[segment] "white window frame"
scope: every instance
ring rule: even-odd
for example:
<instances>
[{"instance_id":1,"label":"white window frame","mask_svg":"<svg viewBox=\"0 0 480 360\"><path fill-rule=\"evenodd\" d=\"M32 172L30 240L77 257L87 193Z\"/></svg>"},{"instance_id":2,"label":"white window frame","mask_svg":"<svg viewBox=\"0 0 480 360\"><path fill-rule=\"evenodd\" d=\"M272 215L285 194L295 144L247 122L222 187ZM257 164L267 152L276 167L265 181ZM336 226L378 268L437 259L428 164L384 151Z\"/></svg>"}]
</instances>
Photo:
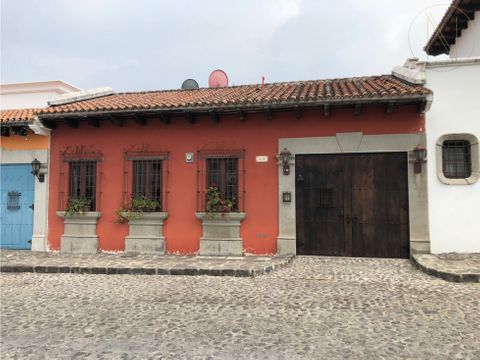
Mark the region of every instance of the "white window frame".
<instances>
[{"instance_id":1,"label":"white window frame","mask_svg":"<svg viewBox=\"0 0 480 360\"><path fill-rule=\"evenodd\" d=\"M472 134L462 133L455 134L445 134L438 138L436 142L436 155L437 177L443 183L449 185L470 185L476 183L480 176L479 151L479 143L477 137ZM466 178L460 178L456 179L452 178L448 178L444 175L443 168L443 143L449 140L462 140L470 142L471 160L471 175Z\"/></svg>"}]
</instances>

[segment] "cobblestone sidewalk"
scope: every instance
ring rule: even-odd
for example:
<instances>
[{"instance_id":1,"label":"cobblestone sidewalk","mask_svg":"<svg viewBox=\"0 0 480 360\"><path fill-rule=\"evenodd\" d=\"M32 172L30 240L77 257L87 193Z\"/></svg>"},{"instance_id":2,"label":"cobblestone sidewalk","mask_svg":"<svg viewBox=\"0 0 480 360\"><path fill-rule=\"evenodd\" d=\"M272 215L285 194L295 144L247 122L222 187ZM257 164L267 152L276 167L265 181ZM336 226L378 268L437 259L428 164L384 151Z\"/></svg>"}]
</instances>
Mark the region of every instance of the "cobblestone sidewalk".
<instances>
[{"instance_id":1,"label":"cobblestone sidewalk","mask_svg":"<svg viewBox=\"0 0 480 360\"><path fill-rule=\"evenodd\" d=\"M165 255L161 256L145 255L110 254L78 255L24 251L2 250L0 254L1 272L67 273L98 274L166 275L199 275L244 277L260 275L271 272L275 269L287 265L293 257L275 257L255 256L233 257L179 256Z\"/></svg>"},{"instance_id":2,"label":"cobblestone sidewalk","mask_svg":"<svg viewBox=\"0 0 480 360\"><path fill-rule=\"evenodd\" d=\"M448 254L415 254L413 257L413 262L423 271L430 275L438 277L448 281L459 282L480 282L480 253L471 254L446 253Z\"/></svg>"}]
</instances>

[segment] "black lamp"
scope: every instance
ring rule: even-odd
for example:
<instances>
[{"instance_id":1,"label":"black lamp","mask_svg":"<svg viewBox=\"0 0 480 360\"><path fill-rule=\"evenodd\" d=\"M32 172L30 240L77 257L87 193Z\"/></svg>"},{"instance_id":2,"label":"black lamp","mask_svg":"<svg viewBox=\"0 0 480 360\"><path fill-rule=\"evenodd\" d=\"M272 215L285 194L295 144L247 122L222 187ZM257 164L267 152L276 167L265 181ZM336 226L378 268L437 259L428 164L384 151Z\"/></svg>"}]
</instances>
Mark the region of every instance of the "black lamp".
<instances>
[{"instance_id":1,"label":"black lamp","mask_svg":"<svg viewBox=\"0 0 480 360\"><path fill-rule=\"evenodd\" d=\"M283 166L283 174L285 175L289 175L290 173L290 160L292 153L286 148L284 148L279 154L279 158Z\"/></svg>"},{"instance_id":2,"label":"black lamp","mask_svg":"<svg viewBox=\"0 0 480 360\"><path fill-rule=\"evenodd\" d=\"M418 174L422 172L422 163L426 161L425 160L427 156L427 149L421 145L419 144L413 149L414 155L416 160L414 164L414 173Z\"/></svg>"},{"instance_id":3,"label":"black lamp","mask_svg":"<svg viewBox=\"0 0 480 360\"><path fill-rule=\"evenodd\" d=\"M42 173L40 173L41 163L39 160L35 158L31 163L32 169L31 175L32 174L38 178L39 182L44 182L45 179L45 175Z\"/></svg>"}]
</instances>

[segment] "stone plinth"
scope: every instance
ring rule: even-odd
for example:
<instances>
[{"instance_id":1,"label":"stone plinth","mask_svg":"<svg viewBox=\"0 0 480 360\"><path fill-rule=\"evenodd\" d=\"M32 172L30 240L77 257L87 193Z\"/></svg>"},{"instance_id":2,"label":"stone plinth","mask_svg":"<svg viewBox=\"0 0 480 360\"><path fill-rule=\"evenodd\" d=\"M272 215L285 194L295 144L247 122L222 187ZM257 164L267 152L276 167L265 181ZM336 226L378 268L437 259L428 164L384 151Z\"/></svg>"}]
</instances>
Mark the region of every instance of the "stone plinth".
<instances>
[{"instance_id":1,"label":"stone plinth","mask_svg":"<svg viewBox=\"0 0 480 360\"><path fill-rule=\"evenodd\" d=\"M168 212L155 212L133 213L127 213L125 212L120 214L125 218L128 218L129 228L129 233L125 240L125 252L131 252L147 254L164 254L165 242L165 238L163 235L163 230L164 220L168 217Z\"/></svg>"},{"instance_id":2,"label":"stone plinth","mask_svg":"<svg viewBox=\"0 0 480 360\"><path fill-rule=\"evenodd\" d=\"M243 213L213 213L197 212L195 216L202 221L203 235L200 241L200 248L199 255L212 256L243 256L243 241L240 235L240 224L247 214Z\"/></svg>"},{"instance_id":3,"label":"stone plinth","mask_svg":"<svg viewBox=\"0 0 480 360\"><path fill-rule=\"evenodd\" d=\"M101 212L87 212L75 214L68 214L64 211L58 211L56 214L64 219L64 233L61 237L60 246L60 252L65 253L97 253L98 247L98 237L96 233L97 220L101 216Z\"/></svg>"}]
</instances>

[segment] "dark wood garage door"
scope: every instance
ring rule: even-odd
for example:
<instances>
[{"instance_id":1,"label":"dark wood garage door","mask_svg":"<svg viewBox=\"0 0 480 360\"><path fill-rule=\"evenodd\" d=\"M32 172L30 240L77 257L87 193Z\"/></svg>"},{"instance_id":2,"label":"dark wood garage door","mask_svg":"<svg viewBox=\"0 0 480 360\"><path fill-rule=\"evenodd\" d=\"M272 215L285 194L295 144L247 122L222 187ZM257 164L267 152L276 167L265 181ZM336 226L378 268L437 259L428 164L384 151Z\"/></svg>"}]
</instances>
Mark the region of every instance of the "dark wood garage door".
<instances>
[{"instance_id":1,"label":"dark wood garage door","mask_svg":"<svg viewBox=\"0 0 480 360\"><path fill-rule=\"evenodd\" d=\"M334 155L297 155L295 167L296 187L297 255L330 255L364 257L409 258L409 231L407 157L407 153L374 153L376 154Z\"/></svg>"}]
</instances>

